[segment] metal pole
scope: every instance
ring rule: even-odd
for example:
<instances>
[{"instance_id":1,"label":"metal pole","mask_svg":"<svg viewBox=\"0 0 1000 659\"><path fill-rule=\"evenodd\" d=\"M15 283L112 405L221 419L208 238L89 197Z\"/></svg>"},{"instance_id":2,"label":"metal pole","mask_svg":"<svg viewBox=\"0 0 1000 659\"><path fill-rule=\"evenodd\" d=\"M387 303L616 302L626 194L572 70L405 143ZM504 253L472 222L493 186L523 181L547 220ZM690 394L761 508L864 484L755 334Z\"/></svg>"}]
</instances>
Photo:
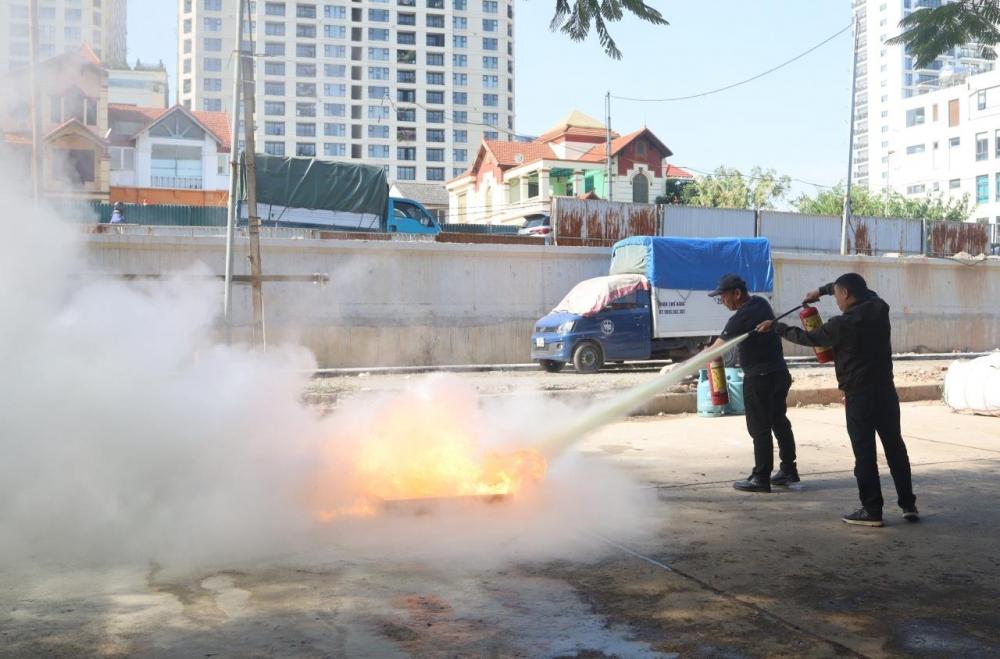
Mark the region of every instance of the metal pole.
<instances>
[{"instance_id":1,"label":"metal pole","mask_svg":"<svg viewBox=\"0 0 1000 659\"><path fill-rule=\"evenodd\" d=\"M855 126L856 106L855 96L856 92L858 55L858 45L860 34L860 18L856 16L855 20L851 95L851 111L849 133L849 143L848 166L841 231L840 251L841 255L847 255L847 235L848 225L852 216L852 204L851 199L853 168L853 153Z\"/></svg>"},{"instance_id":2,"label":"metal pole","mask_svg":"<svg viewBox=\"0 0 1000 659\"><path fill-rule=\"evenodd\" d=\"M612 167L611 140L611 100L610 89L606 94L606 156L607 178L607 199L613 202Z\"/></svg>"},{"instance_id":3,"label":"metal pole","mask_svg":"<svg viewBox=\"0 0 1000 659\"><path fill-rule=\"evenodd\" d=\"M224 300L224 315L226 342L230 343L232 339L232 290L234 255L234 243L235 229L237 222L239 166L239 154L238 150L241 97L242 55L244 0L238 0L237 9L237 37L233 70L234 77L232 95L230 138L231 143L229 196L227 212Z\"/></svg>"},{"instance_id":4,"label":"metal pole","mask_svg":"<svg viewBox=\"0 0 1000 659\"><path fill-rule=\"evenodd\" d=\"M41 196L41 180L42 176L41 151L41 131L38 76L37 70L38 48L38 0L30 0L29 7L29 68L30 117L32 138L32 147L30 168L32 184L32 192L33 200L37 203Z\"/></svg>"},{"instance_id":5,"label":"metal pole","mask_svg":"<svg viewBox=\"0 0 1000 659\"><path fill-rule=\"evenodd\" d=\"M266 350L266 339L263 312L263 303L261 275L262 271L260 245L260 219L257 214L257 206L255 172L255 140L254 136L255 94L254 57L243 57L244 103L245 174L247 197L248 231L250 247L249 261L252 281L251 290L253 313L254 340L256 345Z\"/></svg>"}]
</instances>

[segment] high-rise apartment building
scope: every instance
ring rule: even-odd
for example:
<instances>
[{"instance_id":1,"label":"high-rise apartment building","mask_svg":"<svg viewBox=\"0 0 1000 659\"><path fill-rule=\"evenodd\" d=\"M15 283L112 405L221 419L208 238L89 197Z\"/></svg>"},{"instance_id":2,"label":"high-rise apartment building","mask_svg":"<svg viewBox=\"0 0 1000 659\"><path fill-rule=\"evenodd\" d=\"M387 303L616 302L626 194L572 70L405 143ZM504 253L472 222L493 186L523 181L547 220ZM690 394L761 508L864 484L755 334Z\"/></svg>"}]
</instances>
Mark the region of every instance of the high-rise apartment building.
<instances>
[{"instance_id":1,"label":"high-rise apartment building","mask_svg":"<svg viewBox=\"0 0 1000 659\"><path fill-rule=\"evenodd\" d=\"M126 33L127 19L126 0L38 0L39 60L44 60L64 52L76 50L81 44L88 44L105 66L114 68L126 65ZM0 0L0 73L25 68L29 62L29 12L27 0Z\"/></svg>"},{"instance_id":2,"label":"high-rise apartment building","mask_svg":"<svg viewBox=\"0 0 1000 659\"><path fill-rule=\"evenodd\" d=\"M854 182L874 190L881 190L891 184L889 170L890 151L894 151L893 142L906 127L905 100L962 82L969 75L991 70L994 63L978 57L976 49L969 47L959 47L941 56L927 68L918 68L902 46L888 46L884 42L900 33L899 22L906 16L919 9L936 7L955 0L852 0L853 11L860 24L860 35L858 44L857 85L855 96Z\"/></svg>"},{"instance_id":3,"label":"high-rise apartment building","mask_svg":"<svg viewBox=\"0 0 1000 659\"><path fill-rule=\"evenodd\" d=\"M390 180L441 182L467 171L482 139L509 140L514 136L514 0L362 0L310 1L248 0L250 20L245 22L256 53L256 148L269 154L311 156L386 166ZM192 110L231 111L232 54L235 49L237 0L179 0L179 101Z\"/></svg>"}]
</instances>

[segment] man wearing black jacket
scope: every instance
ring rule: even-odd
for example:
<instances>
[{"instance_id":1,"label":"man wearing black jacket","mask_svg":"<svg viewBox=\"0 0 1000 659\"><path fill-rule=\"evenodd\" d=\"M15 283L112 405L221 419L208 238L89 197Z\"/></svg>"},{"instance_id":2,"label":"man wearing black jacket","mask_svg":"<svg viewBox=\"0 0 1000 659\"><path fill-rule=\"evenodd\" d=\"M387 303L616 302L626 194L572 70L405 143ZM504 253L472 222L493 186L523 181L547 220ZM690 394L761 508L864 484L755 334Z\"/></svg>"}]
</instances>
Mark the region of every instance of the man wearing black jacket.
<instances>
[{"instance_id":1,"label":"man wearing black jacket","mask_svg":"<svg viewBox=\"0 0 1000 659\"><path fill-rule=\"evenodd\" d=\"M879 527L883 525L883 503L876 455L875 434L879 434L904 518L916 522L919 518L911 483L911 469L905 444L901 435L899 399L894 385L891 355L891 331L888 305L867 287L865 280L857 273L847 273L833 282L807 294L803 303L816 302L821 295L834 295L842 315L833 317L813 332L769 320L758 325L758 332L767 332L774 326L780 336L793 343L805 346L834 348L837 383L845 395L847 428L855 457L855 471L862 508L843 516L843 521L849 524Z\"/></svg>"},{"instance_id":2,"label":"man wearing black jacket","mask_svg":"<svg viewBox=\"0 0 1000 659\"><path fill-rule=\"evenodd\" d=\"M753 441L755 465L747 479L734 482L734 489L749 492L771 492L771 486L787 486L800 481L796 464L796 448L791 424L787 417L786 399L792 381L784 358L780 339L772 333L762 334L753 333L738 346L740 363L744 371L743 388L746 425ZM713 346L750 332L762 321L776 318L770 305L764 297L749 294L745 281L736 274L727 274L720 279L716 288L709 295L715 297L728 309L735 312L730 318ZM776 473L770 474L774 464L772 431L779 447L780 467Z\"/></svg>"}]
</instances>

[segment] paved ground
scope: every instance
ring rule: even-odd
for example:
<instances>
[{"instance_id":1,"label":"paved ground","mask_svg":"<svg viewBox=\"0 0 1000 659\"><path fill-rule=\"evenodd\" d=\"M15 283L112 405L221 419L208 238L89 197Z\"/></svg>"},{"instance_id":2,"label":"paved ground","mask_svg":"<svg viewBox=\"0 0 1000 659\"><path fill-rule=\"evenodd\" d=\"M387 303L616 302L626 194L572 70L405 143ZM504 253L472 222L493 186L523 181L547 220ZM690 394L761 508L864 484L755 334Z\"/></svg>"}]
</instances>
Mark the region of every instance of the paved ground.
<instances>
[{"instance_id":1,"label":"paved ground","mask_svg":"<svg viewBox=\"0 0 1000 659\"><path fill-rule=\"evenodd\" d=\"M85 569L51 566L0 573L0 656L196 656L640 657L679 656L690 657L1000 657L1000 557L995 536L1000 520L1000 419L957 415L938 404L905 404L904 423L923 522L908 525L887 505L889 525L881 530L847 527L837 517L857 504L840 407L804 407L790 411L800 447L803 488L769 495L735 493L729 481L747 473L752 452L740 418L655 417L631 420L605 428L577 448L601 462L617 464L644 485L653 502L645 540L585 537L590 549L603 551L585 560L570 554L541 562L483 565L382 559L325 548L270 562L192 571L153 565ZM891 485L886 478L884 489L891 502Z\"/></svg>"}]
</instances>

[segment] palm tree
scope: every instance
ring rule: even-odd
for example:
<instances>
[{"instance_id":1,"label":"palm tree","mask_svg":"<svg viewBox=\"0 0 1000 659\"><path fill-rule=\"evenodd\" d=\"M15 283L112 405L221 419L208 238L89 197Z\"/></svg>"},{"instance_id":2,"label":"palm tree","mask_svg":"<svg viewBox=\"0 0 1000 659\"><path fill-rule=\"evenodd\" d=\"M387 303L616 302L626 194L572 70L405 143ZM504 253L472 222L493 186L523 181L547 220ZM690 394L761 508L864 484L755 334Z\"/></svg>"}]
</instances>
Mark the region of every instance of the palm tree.
<instances>
[{"instance_id":1,"label":"palm tree","mask_svg":"<svg viewBox=\"0 0 1000 659\"><path fill-rule=\"evenodd\" d=\"M626 10L645 21L658 25L670 25L658 10L654 9L641 0L556 0L555 14L550 24L550 29L554 31L558 29L570 36L573 41L583 41L588 35L592 23L598 34L600 41L607 55L615 59L621 59L622 53L609 33L607 23L621 21Z\"/></svg>"},{"instance_id":2,"label":"palm tree","mask_svg":"<svg viewBox=\"0 0 1000 659\"><path fill-rule=\"evenodd\" d=\"M980 57L987 59L996 59L995 45L1000 42L1000 0L960 0L934 8L925 8L915 11L904 18L898 25L906 31L887 41L887 45L904 45L909 54L913 56L917 67L922 68L931 64L939 56L958 46L967 45L977 49Z\"/></svg>"}]
</instances>

